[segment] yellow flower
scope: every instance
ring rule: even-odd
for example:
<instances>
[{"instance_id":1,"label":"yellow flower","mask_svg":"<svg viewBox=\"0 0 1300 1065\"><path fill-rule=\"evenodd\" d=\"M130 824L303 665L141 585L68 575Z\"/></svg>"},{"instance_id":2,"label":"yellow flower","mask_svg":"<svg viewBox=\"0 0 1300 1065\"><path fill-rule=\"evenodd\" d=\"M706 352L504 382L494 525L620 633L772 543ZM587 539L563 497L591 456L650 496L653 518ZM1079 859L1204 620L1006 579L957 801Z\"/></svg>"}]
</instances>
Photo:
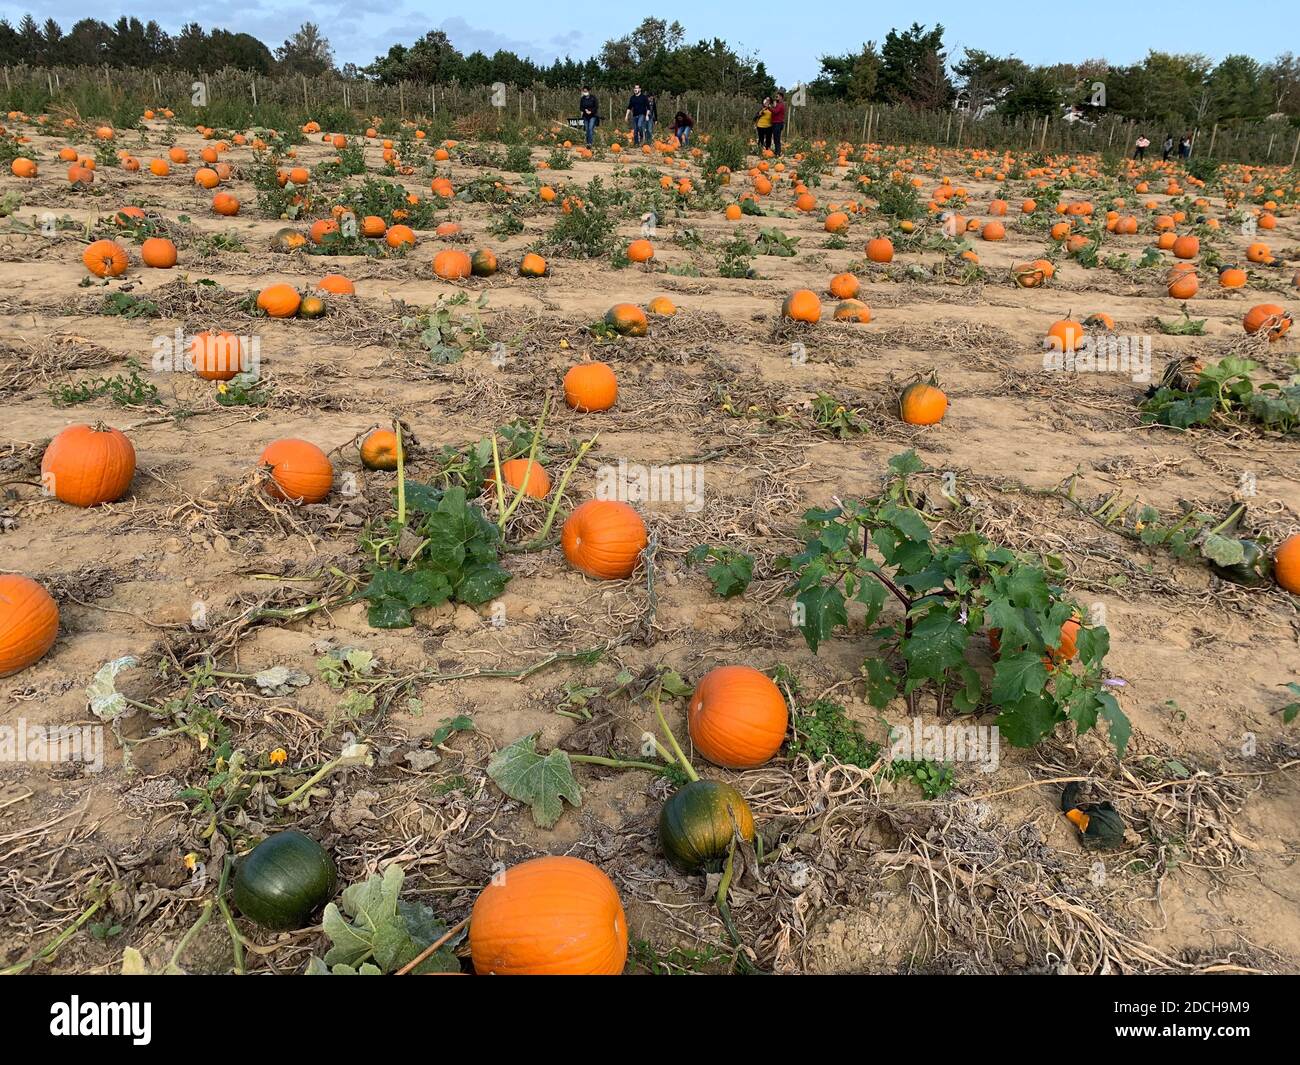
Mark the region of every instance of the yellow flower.
<instances>
[{"instance_id":1,"label":"yellow flower","mask_svg":"<svg viewBox=\"0 0 1300 1065\"><path fill-rule=\"evenodd\" d=\"M224 382L219 382L217 389L219 393L223 394L228 391L228 387L227 383L223 381Z\"/></svg>"},{"instance_id":2,"label":"yellow flower","mask_svg":"<svg viewBox=\"0 0 1300 1065\"><path fill-rule=\"evenodd\" d=\"M186 854L183 860L187 870L192 872L196 868L198 857L195 852L191 852Z\"/></svg>"},{"instance_id":3,"label":"yellow flower","mask_svg":"<svg viewBox=\"0 0 1300 1065\"><path fill-rule=\"evenodd\" d=\"M272 765L282 765L286 763L287 759L287 753L283 747L278 747L270 753L269 760Z\"/></svg>"}]
</instances>

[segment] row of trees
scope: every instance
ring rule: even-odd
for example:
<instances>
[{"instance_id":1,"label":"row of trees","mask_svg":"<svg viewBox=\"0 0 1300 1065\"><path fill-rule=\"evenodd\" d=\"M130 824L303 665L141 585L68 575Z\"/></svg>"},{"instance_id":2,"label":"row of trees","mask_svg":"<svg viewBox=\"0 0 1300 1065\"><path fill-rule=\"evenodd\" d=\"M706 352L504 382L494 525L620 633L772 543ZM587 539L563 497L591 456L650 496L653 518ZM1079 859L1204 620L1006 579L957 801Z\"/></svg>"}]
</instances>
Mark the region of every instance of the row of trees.
<instances>
[{"instance_id":1,"label":"row of trees","mask_svg":"<svg viewBox=\"0 0 1300 1065\"><path fill-rule=\"evenodd\" d=\"M430 30L410 45L396 44L366 67L346 63L337 72L347 78L368 78L387 85L402 81L488 85L498 82L521 86L540 84L571 88L581 85L622 90L635 81L680 92L709 90L762 96L776 88L762 61L740 54L719 38L687 44L682 24L648 17L629 34L606 42L598 55L579 62L567 56L546 66L502 49L490 56L478 51L463 55L442 30ZM29 13L15 26L0 20L0 63L53 66L108 65L145 69L165 67L197 71L232 67L262 74L285 73L316 75L336 70L332 48L315 24L307 23L273 51L251 35L187 24L176 36L166 34L156 22L123 17L111 25L91 18L81 19L66 34L53 18L39 25Z\"/></svg>"},{"instance_id":2,"label":"row of trees","mask_svg":"<svg viewBox=\"0 0 1300 1065\"><path fill-rule=\"evenodd\" d=\"M1073 104L1089 119L1111 115L1188 127L1260 120L1276 114L1300 120L1300 60L1289 52L1266 64L1244 55L1231 55L1216 64L1201 55L1176 55L1153 51L1137 64L1115 67L1100 59L1036 67L1017 58L969 48L952 63L943 43L944 27L913 24L906 32L891 31L880 45L869 41L856 52L822 57L820 75L808 86L814 96L871 103L909 104L920 107L948 106L957 101L976 115L994 111L1011 117L1057 115Z\"/></svg>"},{"instance_id":3,"label":"row of trees","mask_svg":"<svg viewBox=\"0 0 1300 1065\"><path fill-rule=\"evenodd\" d=\"M1300 60L1288 53L1267 64L1243 55L1231 55L1216 64L1202 56L1151 52L1140 63L1116 68L1099 59L1037 67L1015 58L968 47L959 59L948 55L942 24L931 28L915 23L906 30L891 30L880 45L871 40L855 52L822 56L820 74L807 86L814 98L938 108L959 104L977 115L995 111L1010 117L1056 115L1072 104L1090 119L1111 115L1180 127L1255 121L1278 113L1300 122ZM442 30L429 31L409 45L397 44L363 68L349 62L336 70L342 77L391 84L403 81L445 84L575 87L621 90L638 81L652 90L676 92L704 91L761 97L777 88L761 59L740 54L721 39L688 43L681 23L646 17L631 33L605 42L599 53L581 62L568 57L545 66L509 51L461 53ZM110 65L143 69L167 67L196 72L232 67L260 73L322 74L336 71L332 48L317 26L309 22L273 50L251 35L189 24L172 36L155 23L124 16L111 25L86 17L65 33L53 18L39 25L29 13L16 27L0 19L0 62L51 66Z\"/></svg>"}]
</instances>

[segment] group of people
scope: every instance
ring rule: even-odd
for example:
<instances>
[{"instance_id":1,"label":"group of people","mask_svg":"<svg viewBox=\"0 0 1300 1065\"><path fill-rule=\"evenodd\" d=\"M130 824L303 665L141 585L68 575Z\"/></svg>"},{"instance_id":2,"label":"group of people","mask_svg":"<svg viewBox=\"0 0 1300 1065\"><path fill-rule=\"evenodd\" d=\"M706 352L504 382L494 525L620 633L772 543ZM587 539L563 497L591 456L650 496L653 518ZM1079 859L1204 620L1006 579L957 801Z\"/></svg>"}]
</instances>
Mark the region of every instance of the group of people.
<instances>
[{"instance_id":1,"label":"group of people","mask_svg":"<svg viewBox=\"0 0 1300 1065\"><path fill-rule=\"evenodd\" d=\"M759 150L771 149L776 157L782 155L782 135L786 120L786 105L783 93L777 92L774 97L764 97L761 108L754 118Z\"/></svg>"},{"instance_id":2,"label":"group of people","mask_svg":"<svg viewBox=\"0 0 1300 1065\"><path fill-rule=\"evenodd\" d=\"M1190 132L1183 134L1177 144L1177 156L1182 160L1190 158L1193 140ZM1134 151L1134 159L1140 160L1145 158L1145 152L1152 142L1143 134L1136 139ZM1162 161L1168 161L1175 148L1175 141L1172 133L1167 133L1162 145Z\"/></svg>"},{"instance_id":3,"label":"group of people","mask_svg":"<svg viewBox=\"0 0 1300 1065\"><path fill-rule=\"evenodd\" d=\"M634 145L650 144L653 140L654 128L657 121L657 101L654 94L647 94L638 83L633 89L626 108L625 119L632 127ZM583 124L586 146L593 147L595 129L600 124L599 101L589 86L583 86L579 105L580 117ZM695 123L686 112L679 110L675 115L669 128L670 132L683 147L688 143Z\"/></svg>"}]
</instances>

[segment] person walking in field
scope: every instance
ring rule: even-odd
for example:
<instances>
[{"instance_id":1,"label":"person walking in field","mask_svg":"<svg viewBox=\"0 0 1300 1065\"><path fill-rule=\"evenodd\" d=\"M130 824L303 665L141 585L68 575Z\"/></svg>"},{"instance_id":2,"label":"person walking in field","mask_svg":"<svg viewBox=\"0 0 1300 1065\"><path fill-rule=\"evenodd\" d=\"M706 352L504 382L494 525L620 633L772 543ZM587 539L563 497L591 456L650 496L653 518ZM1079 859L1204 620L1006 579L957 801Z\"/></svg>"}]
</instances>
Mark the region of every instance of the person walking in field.
<instances>
[{"instance_id":1,"label":"person walking in field","mask_svg":"<svg viewBox=\"0 0 1300 1065\"><path fill-rule=\"evenodd\" d=\"M756 134L760 151L770 148L771 140L772 114L772 100L765 97L760 110L755 117Z\"/></svg>"},{"instance_id":2,"label":"person walking in field","mask_svg":"<svg viewBox=\"0 0 1300 1065\"><path fill-rule=\"evenodd\" d=\"M1178 153L1180 159L1185 160L1190 158L1192 146L1192 138L1190 133L1185 133L1181 139L1179 144Z\"/></svg>"},{"instance_id":3,"label":"person walking in field","mask_svg":"<svg viewBox=\"0 0 1300 1065\"><path fill-rule=\"evenodd\" d=\"M1139 135L1135 143L1134 160L1143 160L1145 156L1145 152L1151 141L1144 135Z\"/></svg>"},{"instance_id":4,"label":"person walking in field","mask_svg":"<svg viewBox=\"0 0 1300 1065\"><path fill-rule=\"evenodd\" d=\"M652 143L654 138L653 132L655 123L657 122L657 99L655 94L651 93L647 95L648 106L646 116L646 132L645 143Z\"/></svg>"},{"instance_id":5,"label":"person walking in field","mask_svg":"<svg viewBox=\"0 0 1300 1065\"><path fill-rule=\"evenodd\" d=\"M782 153L781 139L786 120L786 104L782 92L777 92L772 105L771 145L775 156L780 157Z\"/></svg>"},{"instance_id":6,"label":"person walking in field","mask_svg":"<svg viewBox=\"0 0 1300 1065\"><path fill-rule=\"evenodd\" d=\"M649 142L646 135L647 123L647 116L649 112L649 98L643 93L641 85L635 84L628 103L625 118L632 126L634 145L641 145Z\"/></svg>"},{"instance_id":7,"label":"person walking in field","mask_svg":"<svg viewBox=\"0 0 1300 1065\"><path fill-rule=\"evenodd\" d=\"M1171 133L1167 133L1162 146L1162 160L1167 162L1174 147L1174 141Z\"/></svg>"},{"instance_id":8,"label":"person walking in field","mask_svg":"<svg viewBox=\"0 0 1300 1065\"><path fill-rule=\"evenodd\" d=\"M675 136L682 147L686 147L690 138L694 124L692 119L686 112L679 110L674 117L670 132Z\"/></svg>"},{"instance_id":9,"label":"person walking in field","mask_svg":"<svg viewBox=\"0 0 1300 1065\"><path fill-rule=\"evenodd\" d=\"M589 86L583 86L579 106L580 114L584 127L586 147L590 149L593 145L595 128L599 123L599 100L592 92Z\"/></svg>"}]
</instances>

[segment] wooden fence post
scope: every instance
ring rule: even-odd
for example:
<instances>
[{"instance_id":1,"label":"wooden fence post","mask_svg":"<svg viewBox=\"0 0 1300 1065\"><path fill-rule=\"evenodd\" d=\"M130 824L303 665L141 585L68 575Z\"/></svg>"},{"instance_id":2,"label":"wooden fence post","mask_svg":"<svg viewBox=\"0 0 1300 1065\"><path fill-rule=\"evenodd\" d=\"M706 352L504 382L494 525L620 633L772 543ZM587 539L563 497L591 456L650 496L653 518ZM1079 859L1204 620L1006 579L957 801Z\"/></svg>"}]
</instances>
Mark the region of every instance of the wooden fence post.
<instances>
[{"instance_id":1,"label":"wooden fence post","mask_svg":"<svg viewBox=\"0 0 1300 1065\"><path fill-rule=\"evenodd\" d=\"M1300 154L1300 132L1298 132L1295 145L1293 149L1290 165L1294 168L1296 164L1298 154Z\"/></svg>"}]
</instances>

